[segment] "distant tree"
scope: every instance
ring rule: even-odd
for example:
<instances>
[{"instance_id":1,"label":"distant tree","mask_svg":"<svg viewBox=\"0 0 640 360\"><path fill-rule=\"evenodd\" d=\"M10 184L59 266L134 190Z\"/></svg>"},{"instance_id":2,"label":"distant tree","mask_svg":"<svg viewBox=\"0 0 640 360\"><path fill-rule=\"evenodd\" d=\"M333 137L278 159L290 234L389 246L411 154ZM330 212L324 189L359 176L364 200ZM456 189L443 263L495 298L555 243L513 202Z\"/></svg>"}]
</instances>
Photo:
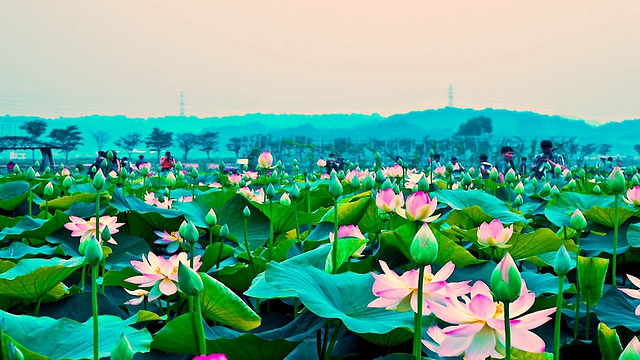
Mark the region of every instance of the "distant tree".
<instances>
[{"instance_id":1,"label":"distant tree","mask_svg":"<svg viewBox=\"0 0 640 360\"><path fill-rule=\"evenodd\" d=\"M607 155L611 149L612 146L609 144L601 144L598 151L600 155Z\"/></svg>"},{"instance_id":2,"label":"distant tree","mask_svg":"<svg viewBox=\"0 0 640 360\"><path fill-rule=\"evenodd\" d=\"M460 125L458 131L453 135L460 136L478 136L484 134L488 134L492 132L492 122L491 118L481 116L479 117L471 118L464 123Z\"/></svg>"},{"instance_id":3,"label":"distant tree","mask_svg":"<svg viewBox=\"0 0 640 360\"><path fill-rule=\"evenodd\" d=\"M158 164L160 160L160 154L161 150L169 148L174 144L172 139L173 133L171 132L164 131L158 128L153 128L152 132L148 135L145 141L147 148L151 149L156 151Z\"/></svg>"},{"instance_id":4,"label":"distant tree","mask_svg":"<svg viewBox=\"0 0 640 360\"><path fill-rule=\"evenodd\" d=\"M142 141L141 134L133 132L130 132L125 135L120 137L119 139L114 142L116 146L125 150L128 152L128 157L131 158L133 151L138 144Z\"/></svg>"},{"instance_id":5,"label":"distant tree","mask_svg":"<svg viewBox=\"0 0 640 360\"><path fill-rule=\"evenodd\" d=\"M36 140L43 134L44 134L46 130L47 124L44 120L39 119L37 120L33 120L27 121L18 128L25 131L30 135L31 139Z\"/></svg>"},{"instance_id":6,"label":"distant tree","mask_svg":"<svg viewBox=\"0 0 640 360\"><path fill-rule=\"evenodd\" d=\"M199 147L199 150L205 152L209 161L211 160L210 155L211 151L215 152L218 151L219 137L219 133L217 132L208 131L203 133L202 133L197 136L197 140L196 142Z\"/></svg>"},{"instance_id":7,"label":"distant tree","mask_svg":"<svg viewBox=\"0 0 640 360\"><path fill-rule=\"evenodd\" d=\"M640 144L636 144L635 143L634 148L638 153L640 156Z\"/></svg>"},{"instance_id":8,"label":"distant tree","mask_svg":"<svg viewBox=\"0 0 640 360\"><path fill-rule=\"evenodd\" d=\"M111 136L108 132L101 130L97 131L90 132L96 143L98 151L99 150L103 150L105 144L107 143Z\"/></svg>"},{"instance_id":9,"label":"distant tree","mask_svg":"<svg viewBox=\"0 0 640 360\"><path fill-rule=\"evenodd\" d=\"M584 158L590 155L594 152L596 151L597 147L595 144L591 143L579 146L580 149L578 153L578 162L580 162L576 165L582 165L584 161Z\"/></svg>"},{"instance_id":10,"label":"distant tree","mask_svg":"<svg viewBox=\"0 0 640 360\"><path fill-rule=\"evenodd\" d=\"M243 142L242 138L238 137L233 137L231 138L230 138L226 145L227 150L231 151L235 153L236 158L239 158L239 152L243 147Z\"/></svg>"},{"instance_id":11,"label":"distant tree","mask_svg":"<svg viewBox=\"0 0 640 360\"><path fill-rule=\"evenodd\" d=\"M64 129L56 129L52 130L49 136L54 144L60 146L62 150L65 155L65 162L68 163L69 161L68 157L70 152L76 150L81 145L83 145L81 133L76 125L72 125Z\"/></svg>"},{"instance_id":12,"label":"distant tree","mask_svg":"<svg viewBox=\"0 0 640 360\"><path fill-rule=\"evenodd\" d=\"M184 151L183 161L187 163L187 159L189 151L199 144L197 144L198 139L198 135L191 133L182 133L177 136L177 143L178 147Z\"/></svg>"}]
</instances>

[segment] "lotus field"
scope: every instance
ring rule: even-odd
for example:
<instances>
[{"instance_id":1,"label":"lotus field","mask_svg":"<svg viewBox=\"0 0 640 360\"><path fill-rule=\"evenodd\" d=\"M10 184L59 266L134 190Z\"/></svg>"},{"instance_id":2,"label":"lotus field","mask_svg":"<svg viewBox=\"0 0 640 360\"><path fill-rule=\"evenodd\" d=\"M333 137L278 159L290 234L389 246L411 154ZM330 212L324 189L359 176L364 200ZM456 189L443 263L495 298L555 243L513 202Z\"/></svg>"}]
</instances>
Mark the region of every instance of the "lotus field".
<instances>
[{"instance_id":1,"label":"lotus field","mask_svg":"<svg viewBox=\"0 0 640 360\"><path fill-rule=\"evenodd\" d=\"M295 161L284 165L265 151L254 166L226 173L223 166L204 170L178 163L172 171L160 172L148 167L88 176L62 166L37 172L37 163L0 178L0 330L2 359L353 359L574 359L640 359L640 279L636 278L640 261L640 176L633 166L604 175L589 168L550 169L542 179L494 170L485 179L472 169L454 176L451 165L424 169L409 168L402 161L389 167L377 155L368 168L350 164L346 169L328 174L322 166L302 170Z\"/></svg>"}]
</instances>

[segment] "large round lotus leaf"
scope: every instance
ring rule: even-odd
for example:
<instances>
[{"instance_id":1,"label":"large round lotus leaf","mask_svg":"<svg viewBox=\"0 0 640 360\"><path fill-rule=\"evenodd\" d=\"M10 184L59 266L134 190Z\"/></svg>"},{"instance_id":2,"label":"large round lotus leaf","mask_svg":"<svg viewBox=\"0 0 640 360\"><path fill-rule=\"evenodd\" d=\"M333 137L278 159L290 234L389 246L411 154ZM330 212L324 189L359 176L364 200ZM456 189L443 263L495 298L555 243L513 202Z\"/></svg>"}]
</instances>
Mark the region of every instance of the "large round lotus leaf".
<instances>
[{"instance_id":1,"label":"large round lotus leaf","mask_svg":"<svg viewBox=\"0 0 640 360\"><path fill-rule=\"evenodd\" d=\"M7 183L0 184L0 208L6 210L10 210L14 209L28 197L28 193L29 185L26 181L15 181Z\"/></svg>"}]
</instances>

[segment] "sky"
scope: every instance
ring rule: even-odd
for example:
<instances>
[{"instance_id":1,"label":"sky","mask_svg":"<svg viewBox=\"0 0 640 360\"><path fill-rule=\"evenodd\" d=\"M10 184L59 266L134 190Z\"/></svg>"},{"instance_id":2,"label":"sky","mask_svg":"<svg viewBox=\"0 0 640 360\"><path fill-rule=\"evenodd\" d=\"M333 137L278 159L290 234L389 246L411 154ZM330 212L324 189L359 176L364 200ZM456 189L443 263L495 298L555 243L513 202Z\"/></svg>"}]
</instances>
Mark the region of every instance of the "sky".
<instances>
[{"instance_id":1,"label":"sky","mask_svg":"<svg viewBox=\"0 0 640 360\"><path fill-rule=\"evenodd\" d=\"M488 107L528 111L584 119L594 124L640 118L640 24L640 1L476 1L387 1L369 0L277 1L234 1L202 0L162 1L116 0L102 1L70 0L11 1L0 0L0 114L41 116L49 118L97 114L148 117L180 114L180 93L184 93L184 114L202 117L262 112L307 114L354 113L387 115L448 106L451 85L454 107L483 109Z\"/></svg>"}]
</instances>

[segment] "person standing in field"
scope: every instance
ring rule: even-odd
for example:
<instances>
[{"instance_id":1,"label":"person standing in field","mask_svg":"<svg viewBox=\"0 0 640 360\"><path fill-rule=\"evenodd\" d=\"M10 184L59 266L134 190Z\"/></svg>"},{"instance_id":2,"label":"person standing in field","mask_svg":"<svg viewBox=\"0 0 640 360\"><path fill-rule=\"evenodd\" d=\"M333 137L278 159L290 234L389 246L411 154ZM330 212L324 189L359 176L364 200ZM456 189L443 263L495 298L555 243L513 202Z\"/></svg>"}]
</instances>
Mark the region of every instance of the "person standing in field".
<instances>
[{"instance_id":1,"label":"person standing in field","mask_svg":"<svg viewBox=\"0 0 640 360\"><path fill-rule=\"evenodd\" d=\"M503 146L501 149L501 157L496 164L496 169L500 174L504 175L511 169L516 170L513 160L514 151L511 146Z\"/></svg>"},{"instance_id":2,"label":"person standing in field","mask_svg":"<svg viewBox=\"0 0 640 360\"><path fill-rule=\"evenodd\" d=\"M165 156L161 157L160 161L161 171L164 172L170 171L174 166L176 162L169 151L165 151Z\"/></svg>"},{"instance_id":3,"label":"person standing in field","mask_svg":"<svg viewBox=\"0 0 640 360\"><path fill-rule=\"evenodd\" d=\"M543 152L538 154L534 157L533 163L531 169L532 173L539 179L543 178L547 172L547 164L549 165L552 173L555 166L559 166L563 171L565 167L565 161L563 155L554 152L556 149L553 148L553 143L549 140L542 140L540 146Z\"/></svg>"},{"instance_id":4,"label":"person standing in field","mask_svg":"<svg viewBox=\"0 0 640 360\"><path fill-rule=\"evenodd\" d=\"M489 175L491 170L493 166L488 160L488 156L485 154L481 154L479 158L480 159L480 163L479 170L482 178L485 179L489 178Z\"/></svg>"}]
</instances>

